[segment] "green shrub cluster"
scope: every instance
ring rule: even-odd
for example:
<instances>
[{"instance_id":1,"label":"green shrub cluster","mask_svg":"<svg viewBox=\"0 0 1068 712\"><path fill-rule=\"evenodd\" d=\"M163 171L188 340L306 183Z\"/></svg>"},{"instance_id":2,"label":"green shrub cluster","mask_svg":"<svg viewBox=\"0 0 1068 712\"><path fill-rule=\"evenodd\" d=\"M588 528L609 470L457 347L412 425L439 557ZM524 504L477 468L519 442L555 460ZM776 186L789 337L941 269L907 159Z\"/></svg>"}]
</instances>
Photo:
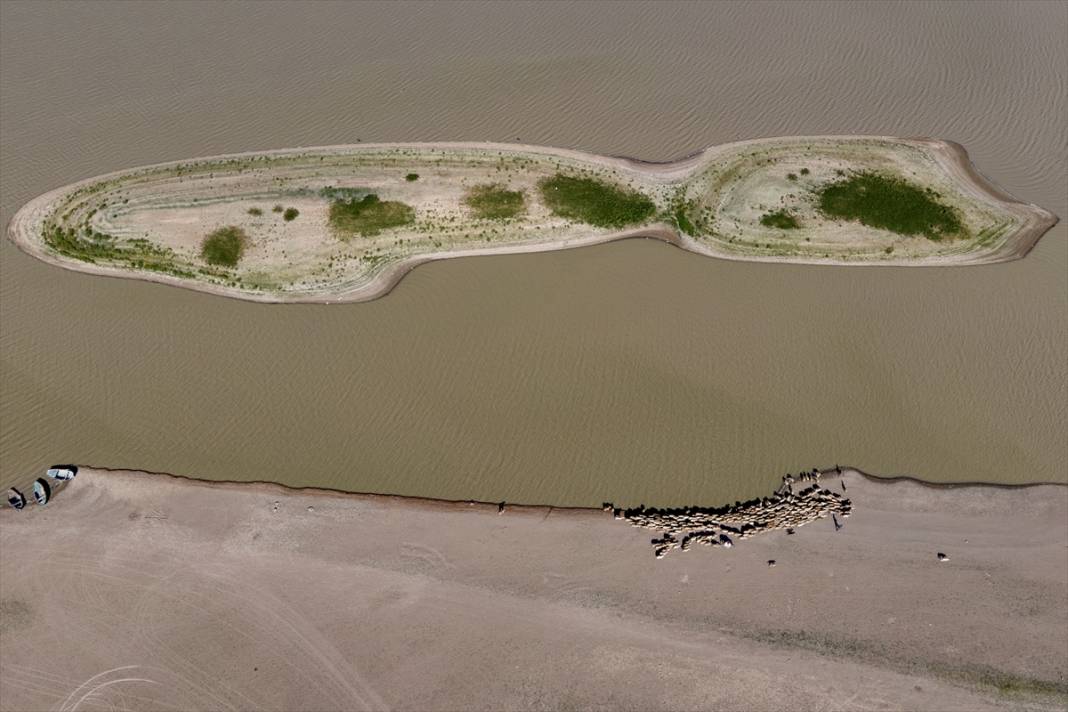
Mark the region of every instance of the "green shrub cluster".
<instances>
[{"instance_id":1,"label":"green shrub cluster","mask_svg":"<svg viewBox=\"0 0 1068 712\"><path fill-rule=\"evenodd\" d=\"M201 256L210 264L228 267L233 267L237 265L243 253L248 240L247 236L243 230L235 226L225 226L214 231L204 238L202 242Z\"/></svg>"},{"instance_id":2,"label":"green shrub cluster","mask_svg":"<svg viewBox=\"0 0 1068 712\"><path fill-rule=\"evenodd\" d=\"M464 198L464 202L478 218L500 220L511 218L525 212L525 197L523 191L513 191L500 184L485 184L471 187L467 192Z\"/></svg>"},{"instance_id":3,"label":"green shrub cluster","mask_svg":"<svg viewBox=\"0 0 1068 712\"><path fill-rule=\"evenodd\" d=\"M777 211L766 213L760 218L760 222L763 226L784 229L795 229L799 227L796 217L785 210L777 210Z\"/></svg>"},{"instance_id":4,"label":"green shrub cluster","mask_svg":"<svg viewBox=\"0 0 1068 712\"><path fill-rule=\"evenodd\" d=\"M284 210L283 219L287 222L291 221L298 217L299 213L298 209L291 207Z\"/></svg>"},{"instance_id":5,"label":"green shrub cluster","mask_svg":"<svg viewBox=\"0 0 1068 712\"><path fill-rule=\"evenodd\" d=\"M655 213L655 205L651 199L637 191L593 178L572 176L558 173L551 177L543 178L538 184L544 203L558 216L600 227L619 228L647 221Z\"/></svg>"},{"instance_id":6,"label":"green shrub cluster","mask_svg":"<svg viewBox=\"0 0 1068 712\"><path fill-rule=\"evenodd\" d=\"M334 201L330 206L329 217L329 224L344 236L359 234L363 236L374 236L386 229L403 226L414 222L415 210L405 203L394 201L381 201L376 194L370 194L360 198Z\"/></svg>"},{"instance_id":7,"label":"green shrub cluster","mask_svg":"<svg viewBox=\"0 0 1068 712\"><path fill-rule=\"evenodd\" d=\"M922 189L901 178L869 171L855 173L843 180L828 184L818 190L819 210L828 217L859 221L865 225L907 235L922 234L934 241L963 234L963 226L956 211L938 200L940 196L930 189Z\"/></svg>"}]
</instances>

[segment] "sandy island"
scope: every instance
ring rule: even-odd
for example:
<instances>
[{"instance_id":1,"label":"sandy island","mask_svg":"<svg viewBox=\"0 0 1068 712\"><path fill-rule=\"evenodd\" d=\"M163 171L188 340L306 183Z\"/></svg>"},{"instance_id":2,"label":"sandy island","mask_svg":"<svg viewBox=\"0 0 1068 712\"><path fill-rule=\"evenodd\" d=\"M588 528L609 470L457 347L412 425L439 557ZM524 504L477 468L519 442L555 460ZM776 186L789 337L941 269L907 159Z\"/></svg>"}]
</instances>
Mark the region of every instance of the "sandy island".
<instances>
[{"instance_id":1,"label":"sandy island","mask_svg":"<svg viewBox=\"0 0 1068 712\"><path fill-rule=\"evenodd\" d=\"M18 211L8 226L8 236L26 252L55 265L96 274L145 279L233 297L266 302L350 302L374 299L389 291L408 270L427 261L454 257L563 249L634 237L658 238L699 254L734 260L853 265L968 265L1007 261L1024 256L1057 219L1049 212L1006 195L978 173L960 145L940 140L845 136L761 139L712 147L675 162L653 163L529 145L476 143L372 144L291 149L193 159L128 170L84 180L37 197ZM827 217L817 209L815 196L822 187L863 170L899 177L928 191L959 217L961 233L952 239L929 239ZM539 191L542 181L555 175L587 178L618 187L652 201L648 214L627 225L599 226L557 214ZM411 210L406 224L341 235L332 222L332 201L370 196ZM523 195L521 210L504 218L483 218L467 203L473 189L489 186ZM239 264L208 264L202 254L202 242L213 230L238 227L246 237ZM796 226L766 225L765 220L779 211L791 216Z\"/></svg>"},{"instance_id":2,"label":"sandy island","mask_svg":"<svg viewBox=\"0 0 1068 712\"><path fill-rule=\"evenodd\" d=\"M218 484L158 475L85 469L45 507L0 511L0 705L4 710L177 709L903 709L916 710L1062 709L1068 697L1068 487L929 486L911 480L879 481L850 470L823 483L851 498L855 512L840 531L823 519L788 534L779 530L726 548L699 548L657 560L649 549L649 534L598 510L484 505L288 489L268 484Z\"/></svg>"}]
</instances>

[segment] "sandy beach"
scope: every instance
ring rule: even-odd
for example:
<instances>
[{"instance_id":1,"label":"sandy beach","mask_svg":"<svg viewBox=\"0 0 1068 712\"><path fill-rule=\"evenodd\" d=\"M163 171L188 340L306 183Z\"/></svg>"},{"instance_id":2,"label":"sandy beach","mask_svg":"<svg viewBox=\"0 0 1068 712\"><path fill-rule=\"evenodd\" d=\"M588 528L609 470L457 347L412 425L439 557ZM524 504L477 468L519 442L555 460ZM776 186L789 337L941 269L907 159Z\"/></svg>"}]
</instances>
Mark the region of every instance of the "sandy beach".
<instances>
[{"instance_id":1,"label":"sandy beach","mask_svg":"<svg viewBox=\"0 0 1068 712\"><path fill-rule=\"evenodd\" d=\"M673 162L656 163L532 145L493 143L385 143L297 148L196 158L97 176L45 193L23 206L8 224L7 236L24 251L51 264L92 274L136 278L260 302L360 302L382 297L414 267L436 259L568 249L639 237L659 239L698 254L729 260L808 264L930 266L990 264L1022 258L1058 219L1052 213L1007 194L979 173L960 144L935 139L876 136L803 136L742 141L710 147ZM800 186L800 194L849 170L872 168L916 176L921 184L954 196L950 201L974 232L967 240L942 244L920 237L905 238L858 224L821 220L795 192L796 170L807 175L811 163L820 177L812 186ZM562 169L625 184L652 198L660 211L655 219L618 231L559 219L535 201L527 217L503 223L474 219L462 207L463 186L509 182L532 199L537 179ZM378 191L415 203L420 218L413 227L391 230L384 238L341 243L327 225L321 201L307 197L331 185ZM97 259L82 260L56 251L44 237L59 222L148 242L166 250L175 261L153 271ZM208 231L225 224L236 224L255 235L253 254L239 270L210 273L198 271L200 241ZM814 227L791 236L759 225L760 211L791 200L795 210L808 211ZM689 234L664 216L683 200L692 205L707 204L708 234ZM299 206L306 217L283 229L246 213L283 199ZM404 185L405 171L422 171L421 183Z\"/></svg>"},{"instance_id":2,"label":"sandy beach","mask_svg":"<svg viewBox=\"0 0 1068 712\"><path fill-rule=\"evenodd\" d=\"M274 485L206 483L160 475L85 469L45 507L0 511L0 707L6 710L181 709L904 709L917 710L1060 709L1067 696L1068 488L1052 485L1022 487L928 486L912 481L879 482L852 471L824 482L834 490L845 486L856 510L840 532L824 519L796 531L759 536L727 550L701 547L657 561L648 547L649 535L600 511L483 505L293 490Z\"/></svg>"}]
</instances>

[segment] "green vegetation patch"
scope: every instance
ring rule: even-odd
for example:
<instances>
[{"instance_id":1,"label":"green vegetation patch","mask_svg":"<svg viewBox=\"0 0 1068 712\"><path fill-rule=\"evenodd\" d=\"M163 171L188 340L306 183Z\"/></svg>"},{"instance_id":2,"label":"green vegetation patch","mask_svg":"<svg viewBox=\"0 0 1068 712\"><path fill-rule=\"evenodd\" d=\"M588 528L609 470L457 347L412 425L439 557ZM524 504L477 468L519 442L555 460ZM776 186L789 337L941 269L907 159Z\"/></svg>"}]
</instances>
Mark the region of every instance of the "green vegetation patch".
<instances>
[{"instance_id":1,"label":"green vegetation patch","mask_svg":"<svg viewBox=\"0 0 1068 712\"><path fill-rule=\"evenodd\" d=\"M329 224L344 236L359 234L364 237L377 235L384 230L409 224L414 221L415 213L414 209L405 203L394 201L381 201L376 194L370 194L362 197L335 201L331 204L329 214Z\"/></svg>"},{"instance_id":2,"label":"green vegetation patch","mask_svg":"<svg viewBox=\"0 0 1068 712\"><path fill-rule=\"evenodd\" d=\"M824 186L817 191L819 210L828 217L854 220L868 226L888 230L905 235L922 234L934 241L963 235L964 229L956 210L940 202L939 195L930 189L922 189L900 178L870 171L864 171Z\"/></svg>"},{"instance_id":3,"label":"green vegetation patch","mask_svg":"<svg viewBox=\"0 0 1068 712\"><path fill-rule=\"evenodd\" d=\"M202 243L201 255L208 264L230 267L236 266L244 251L248 238L243 230L235 226L225 226L216 230L205 237Z\"/></svg>"},{"instance_id":4,"label":"green vegetation patch","mask_svg":"<svg viewBox=\"0 0 1068 712\"><path fill-rule=\"evenodd\" d=\"M283 219L287 222L294 220L295 218L299 216L299 210L292 207L290 207L284 210Z\"/></svg>"},{"instance_id":5,"label":"green vegetation patch","mask_svg":"<svg viewBox=\"0 0 1068 712\"><path fill-rule=\"evenodd\" d=\"M413 182L419 180L419 174L415 173L407 173L404 179L408 182Z\"/></svg>"},{"instance_id":6,"label":"green vegetation patch","mask_svg":"<svg viewBox=\"0 0 1068 712\"><path fill-rule=\"evenodd\" d=\"M697 234L697 228L690 219L688 215L686 206L677 206L673 214L676 224L680 231L687 235L693 236Z\"/></svg>"},{"instance_id":7,"label":"green vegetation patch","mask_svg":"<svg viewBox=\"0 0 1068 712\"><path fill-rule=\"evenodd\" d=\"M646 221L655 213L655 206L652 200L640 192L593 178L576 177L558 173L539 181L538 185L546 205L558 216L600 227L610 227L619 228Z\"/></svg>"},{"instance_id":8,"label":"green vegetation patch","mask_svg":"<svg viewBox=\"0 0 1068 712\"><path fill-rule=\"evenodd\" d=\"M262 216L263 212L260 208L256 207L252 207L247 210L248 214L252 216Z\"/></svg>"},{"instance_id":9,"label":"green vegetation patch","mask_svg":"<svg viewBox=\"0 0 1068 712\"><path fill-rule=\"evenodd\" d=\"M782 229L796 229L800 226L796 217L785 210L777 210L777 211L766 213L760 218L760 222L763 226Z\"/></svg>"},{"instance_id":10,"label":"green vegetation patch","mask_svg":"<svg viewBox=\"0 0 1068 712\"><path fill-rule=\"evenodd\" d=\"M523 191L513 191L500 184L485 184L471 187L467 192L464 198L464 202L474 213L476 217L483 219L501 220L515 217L525 212L525 197Z\"/></svg>"}]
</instances>

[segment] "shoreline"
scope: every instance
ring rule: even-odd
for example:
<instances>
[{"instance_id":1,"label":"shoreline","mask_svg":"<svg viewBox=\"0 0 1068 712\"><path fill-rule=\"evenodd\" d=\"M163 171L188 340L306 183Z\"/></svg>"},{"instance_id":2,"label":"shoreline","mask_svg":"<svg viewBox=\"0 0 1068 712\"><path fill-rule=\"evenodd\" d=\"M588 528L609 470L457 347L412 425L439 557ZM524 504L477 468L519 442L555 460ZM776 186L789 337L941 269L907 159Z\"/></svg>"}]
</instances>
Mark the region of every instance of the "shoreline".
<instances>
[{"instance_id":1,"label":"shoreline","mask_svg":"<svg viewBox=\"0 0 1068 712\"><path fill-rule=\"evenodd\" d=\"M91 476L149 477L188 484L193 487L239 490L245 489L256 492L271 492L287 495L382 503L415 509L442 511L475 511L496 513L502 503L509 512L546 515L550 513L602 517L611 515L611 511L601 507L570 505L555 505L543 503L494 502L470 499L451 499L387 493L351 491L320 487L294 486L267 480L217 480L188 475L123 468L114 468L77 464L79 478L84 475ZM890 485L907 482L932 490L980 490L984 489L1018 491L1032 488L1059 487L1068 489L1068 483L1060 482L999 483L985 482L933 482L911 475L876 475L851 466L840 466L840 474L834 466L819 470L822 477L829 479L842 476L858 477L877 485ZM696 506L722 506L728 502L692 503ZM628 503L632 508L639 503ZM606 500L605 504L617 504Z\"/></svg>"},{"instance_id":2,"label":"shoreline","mask_svg":"<svg viewBox=\"0 0 1068 712\"><path fill-rule=\"evenodd\" d=\"M587 247L636 238L656 239L702 256L731 261L834 266L940 267L987 265L1023 258L1059 219L1052 212L1018 199L994 184L975 167L963 146L954 142L927 138L900 138L880 136L801 136L753 139L711 146L670 162L654 162L627 157L599 155L575 150L520 144L468 142L410 143L374 143L277 149L200 157L125 169L80 180L45 193L24 204L11 219L4 233L21 251L54 266L94 275L146 281L259 303L354 303L370 301L386 296L412 270L423 264L443 259L543 252ZM807 140L818 141L870 140L924 146L957 187L1021 220L1021 225L992 251L909 258L892 258L875 261L790 255L767 255L734 253L684 234L670 224L659 222L609 233L555 239L522 241L494 246L453 249L400 257L363 281L350 286L342 284L320 289L310 288L288 292L259 292L154 272L135 271L118 266L88 263L50 251L40 238L38 228L53 204L79 188L140 172L225 159L301 156L308 153L333 155L376 150L507 151L516 155L534 155L548 159L562 159L659 180L683 181L695 177L716 158L753 146L770 146Z\"/></svg>"}]
</instances>

